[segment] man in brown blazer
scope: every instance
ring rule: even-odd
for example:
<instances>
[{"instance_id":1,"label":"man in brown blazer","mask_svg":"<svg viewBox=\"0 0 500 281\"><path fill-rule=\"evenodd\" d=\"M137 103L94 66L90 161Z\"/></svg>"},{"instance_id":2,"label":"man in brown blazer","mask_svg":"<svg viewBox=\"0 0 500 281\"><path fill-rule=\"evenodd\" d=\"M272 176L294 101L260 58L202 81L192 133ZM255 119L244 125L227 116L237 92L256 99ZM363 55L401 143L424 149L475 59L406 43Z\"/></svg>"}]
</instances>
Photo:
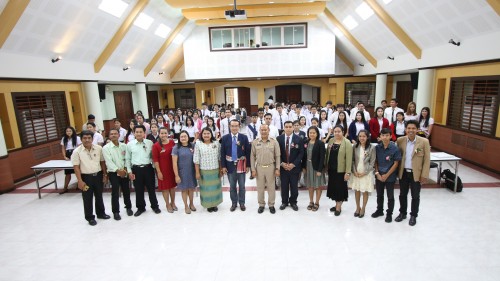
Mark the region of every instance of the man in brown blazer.
<instances>
[{"instance_id":1,"label":"man in brown blazer","mask_svg":"<svg viewBox=\"0 0 500 281\"><path fill-rule=\"evenodd\" d=\"M406 218L407 212L407 198L408 192L410 189L412 198L409 225L413 227L416 223L416 218L418 215L420 199L420 193L421 185L426 183L429 176L430 164L430 146L429 141L425 138L417 136L416 134L420 124L415 120L410 120L405 124L406 136L397 138L397 145L402 155L402 159L399 168L399 172L400 194L399 198L400 204L400 213L395 220L396 222L400 222Z\"/></svg>"}]
</instances>

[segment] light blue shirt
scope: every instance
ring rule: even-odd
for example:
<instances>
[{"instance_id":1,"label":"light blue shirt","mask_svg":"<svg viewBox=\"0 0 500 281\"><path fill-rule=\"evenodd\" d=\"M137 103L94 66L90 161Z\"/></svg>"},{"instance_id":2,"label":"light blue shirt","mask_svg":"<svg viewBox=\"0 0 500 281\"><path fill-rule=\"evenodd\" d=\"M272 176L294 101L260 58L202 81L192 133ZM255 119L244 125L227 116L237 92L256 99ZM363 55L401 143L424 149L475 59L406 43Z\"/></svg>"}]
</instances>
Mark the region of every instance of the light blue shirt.
<instances>
[{"instance_id":1,"label":"light blue shirt","mask_svg":"<svg viewBox=\"0 0 500 281\"><path fill-rule=\"evenodd\" d=\"M128 171L131 171L131 167L134 165L146 165L152 163L152 151L153 143L151 140L145 139L141 142L138 142L136 139L131 141L127 144L126 161L126 166Z\"/></svg>"},{"instance_id":2,"label":"light blue shirt","mask_svg":"<svg viewBox=\"0 0 500 281\"><path fill-rule=\"evenodd\" d=\"M413 151L415 146L416 140L416 136L415 139L412 141L411 142L407 136L407 142L405 154L405 159L404 168L407 169L412 169L412 159Z\"/></svg>"}]
</instances>

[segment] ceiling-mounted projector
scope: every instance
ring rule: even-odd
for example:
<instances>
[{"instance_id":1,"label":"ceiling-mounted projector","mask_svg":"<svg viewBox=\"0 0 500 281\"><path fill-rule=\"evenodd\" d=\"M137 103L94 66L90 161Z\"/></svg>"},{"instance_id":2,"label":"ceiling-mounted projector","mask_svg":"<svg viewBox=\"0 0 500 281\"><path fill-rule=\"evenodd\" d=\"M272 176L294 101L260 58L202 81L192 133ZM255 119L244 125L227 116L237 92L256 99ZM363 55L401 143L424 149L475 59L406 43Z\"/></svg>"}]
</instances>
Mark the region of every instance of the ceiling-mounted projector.
<instances>
[{"instance_id":1,"label":"ceiling-mounted projector","mask_svg":"<svg viewBox=\"0 0 500 281\"><path fill-rule=\"evenodd\" d=\"M243 20L247 19L246 12L245 10L239 10L236 9L232 10L226 10L225 13L225 18L228 20Z\"/></svg>"},{"instance_id":2,"label":"ceiling-mounted projector","mask_svg":"<svg viewBox=\"0 0 500 281\"><path fill-rule=\"evenodd\" d=\"M234 6L233 10L226 10L225 13L225 18L228 20L243 20L247 19L245 10L238 10L236 4L236 0L234 0Z\"/></svg>"}]
</instances>

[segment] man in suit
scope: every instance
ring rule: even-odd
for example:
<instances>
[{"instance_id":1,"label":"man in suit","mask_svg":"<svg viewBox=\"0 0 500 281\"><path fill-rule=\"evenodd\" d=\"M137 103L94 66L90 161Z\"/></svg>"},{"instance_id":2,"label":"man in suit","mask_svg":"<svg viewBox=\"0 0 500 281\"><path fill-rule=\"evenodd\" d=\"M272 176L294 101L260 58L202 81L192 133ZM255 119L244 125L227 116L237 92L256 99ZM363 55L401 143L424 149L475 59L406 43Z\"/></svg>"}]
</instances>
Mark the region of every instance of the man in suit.
<instances>
[{"instance_id":1,"label":"man in suit","mask_svg":"<svg viewBox=\"0 0 500 281\"><path fill-rule=\"evenodd\" d=\"M397 140L397 145L402 155L402 160L399 168L400 190L400 194L399 198L400 204L400 213L395 220L396 222L400 222L406 218L407 212L407 196L410 189L412 198L409 225L414 227L419 209L421 185L426 183L429 176L430 164L430 145L427 139L416 135L419 125L418 121L414 120L410 120L405 124L406 136L400 137Z\"/></svg>"},{"instance_id":2,"label":"man in suit","mask_svg":"<svg viewBox=\"0 0 500 281\"><path fill-rule=\"evenodd\" d=\"M246 211L245 202L245 181L246 173L249 172L250 166L250 154L251 148L247 136L239 133L240 123L238 120L230 120L230 133L222 137L221 144L221 165L223 173L228 175L230 186L230 196L232 203L230 210L232 213L237 207L238 202L242 211ZM242 170L238 169L238 163L242 164L244 163L240 161L244 161L246 168ZM237 192L236 187L237 183L239 187L239 192Z\"/></svg>"},{"instance_id":3,"label":"man in suit","mask_svg":"<svg viewBox=\"0 0 500 281\"><path fill-rule=\"evenodd\" d=\"M285 134L280 135L277 139L280 147L281 161L280 169L281 189L281 193L282 203L279 210L283 210L290 204L294 211L298 211L297 201L298 193L298 182L300 177L301 167L301 162L304 152L303 142L299 136L293 133L293 123L287 120L284 124L284 130Z\"/></svg>"}]
</instances>

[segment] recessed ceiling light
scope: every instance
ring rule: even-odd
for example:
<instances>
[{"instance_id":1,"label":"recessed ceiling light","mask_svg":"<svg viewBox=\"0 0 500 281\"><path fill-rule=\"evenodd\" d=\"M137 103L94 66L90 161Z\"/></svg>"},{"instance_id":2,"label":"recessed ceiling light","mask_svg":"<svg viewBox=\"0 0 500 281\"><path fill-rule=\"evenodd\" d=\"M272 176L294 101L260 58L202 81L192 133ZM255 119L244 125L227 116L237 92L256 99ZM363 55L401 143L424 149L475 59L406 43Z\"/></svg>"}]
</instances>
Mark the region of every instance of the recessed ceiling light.
<instances>
[{"instance_id":1,"label":"recessed ceiling light","mask_svg":"<svg viewBox=\"0 0 500 281\"><path fill-rule=\"evenodd\" d=\"M273 4L275 2L270 1L272 2L269 2L269 4Z\"/></svg>"},{"instance_id":2,"label":"recessed ceiling light","mask_svg":"<svg viewBox=\"0 0 500 281\"><path fill-rule=\"evenodd\" d=\"M351 30L358 26L358 24L355 19L351 16L350 15L346 17L342 22L346 27L347 29Z\"/></svg>"},{"instance_id":3,"label":"recessed ceiling light","mask_svg":"<svg viewBox=\"0 0 500 281\"><path fill-rule=\"evenodd\" d=\"M368 19L370 17L374 14L373 10L365 3L367 2L363 2L355 10L358 15L364 20Z\"/></svg>"},{"instance_id":4,"label":"recessed ceiling light","mask_svg":"<svg viewBox=\"0 0 500 281\"><path fill-rule=\"evenodd\" d=\"M388 4L393 0L383 0L384 4Z\"/></svg>"},{"instance_id":5,"label":"recessed ceiling light","mask_svg":"<svg viewBox=\"0 0 500 281\"><path fill-rule=\"evenodd\" d=\"M162 24L159 25L155 31L155 33L154 34L162 38L166 38L169 33L171 30L171 28L162 23Z\"/></svg>"},{"instance_id":6,"label":"recessed ceiling light","mask_svg":"<svg viewBox=\"0 0 500 281\"><path fill-rule=\"evenodd\" d=\"M121 0L102 0L99 6L98 7L99 9L112 15L119 18L121 17L128 6L129 5Z\"/></svg>"},{"instance_id":7,"label":"recessed ceiling light","mask_svg":"<svg viewBox=\"0 0 500 281\"><path fill-rule=\"evenodd\" d=\"M149 16L144 13L140 13L139 15L134 22L134 26L135 25L145 30L148 30L154 20L153 18Z\"/></svg>"}]
</instances>

